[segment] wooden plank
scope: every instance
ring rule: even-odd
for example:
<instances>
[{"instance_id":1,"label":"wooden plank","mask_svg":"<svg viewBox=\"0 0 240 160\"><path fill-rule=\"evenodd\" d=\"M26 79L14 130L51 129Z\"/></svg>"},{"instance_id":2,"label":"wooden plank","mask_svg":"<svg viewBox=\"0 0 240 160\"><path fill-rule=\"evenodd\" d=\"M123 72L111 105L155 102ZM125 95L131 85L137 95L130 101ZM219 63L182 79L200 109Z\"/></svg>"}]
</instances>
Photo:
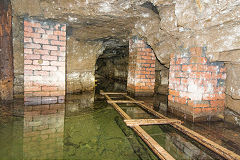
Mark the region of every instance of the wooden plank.
<instances>
[{"instance_id":1,"label":"wooden plank","mask_svg":"<svg viewBox=\"0 0 240 160\"><path fill-rule=\"evenodd\" d=\"M132 126L132 128L143 140L153 151L160 159L165 160L174 160L174 158L158 144L152 137L148 134L139 126ZM111 103L111 104L120 114L125 120L130 120L131 118L115 103ZM109 94L102 94L110 101L114 101L107 95ZM104 93L103 91L102 93Z\"/></svg>"},{"instance_id":2,"label":"wooden plank","mask_svg":"<svg viewBox=\"0 0 240 160\"><path fill-rule=\"evenodd\" d=\"M176 123L181 124L181 121L180 120L172 119L132 119L128 120L124 120L124 121L128 127L129 126L144 125L154 125L165 124L169 124Z\"/></svg>"},{"instance_id":3,"label":"wooden plank","mask_svg":"<svg viewBox=\"0 0 240 160\"><path fill-rule=\"evenodd\" d=\"M107 100L108 103L144 103L144 101L133 101L129 100L131 101L127 100ZM111 97L110 96L110 98L111 98Z\"/></svg>"},{"instance_id":4,"label":"wooden plank","mask_svg":"<svg viewBox=\"0 0 240 160\"><path fill-rule=\"evenodd\" d=\"M115 103L111 103L111 104L119 113L124 119L131 119L119 106ZM106 93L105 96L108 100L112 101L112 100Z\"/></svg>"},{"instance_id":5,"label":"wooden plank","mask_svg":"<svg viewBox=\"0 0 240 160\"><path fill-rule=\"evenodd\" d=\"M103 95L127 95L127 93L123 92L103 92L101 89L100 94Z\"/></svg>"},{"instance_id":6,"label":"wooden plank","mask_svg":"<svg viewBox=\"0 0 240 160\"><path fill-rule=\"evenodd\" d=\"M144 141L153 151L160 159L165 160L174 160L174 158L163 148L148 134L139 126L134 126L132 127L133 129Z\"/></svg>"},{"instance_id":7,"label":"wooden plank","mask_svg":"<svg viewBox=\"0 0 240 160\"><path fill-rule=\"evenodd\" d=\"M172 126L188 136L195 140L209 149L213 151L223 157L230 160L240 160L240 156L237 154L223 147L212 141L201 135L186 127L180 124L169 124ZM142 107L144 109L156 116L160 118L168 119L169 118L165 116L145 105L146 104L139 103L138 105ZM134 99L126 95L123 95L127 98L131 100L135 100Z\"/></svg>"}]
</instances>

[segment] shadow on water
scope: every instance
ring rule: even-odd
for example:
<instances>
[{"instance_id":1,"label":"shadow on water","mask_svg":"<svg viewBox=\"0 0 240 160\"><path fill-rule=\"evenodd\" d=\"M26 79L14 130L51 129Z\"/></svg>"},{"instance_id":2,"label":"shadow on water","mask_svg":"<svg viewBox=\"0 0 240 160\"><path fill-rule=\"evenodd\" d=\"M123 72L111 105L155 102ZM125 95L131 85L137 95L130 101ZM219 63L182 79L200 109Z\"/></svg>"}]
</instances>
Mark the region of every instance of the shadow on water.
<instances>
[{"instance_id":1,"label":"shadow on water","mask_svg":"<svg viewBox=\"0 0 240 160\"><path fill-rule=\"evenodd\" d=\"M102 86L96 90L96 94L93 92L86 92L76 95L67 95L64 103L25 106L22 100L17 100L8 104L0 103L0 157L5 160L12 159L86 159L127 160L142 159L147 160L158 159L141 139L137 136L133 130L126 126L121 117L110 105L105 102L104 98L98 94L100 89L106 90L107 87ZM193 141L167 125L162 126L156 125L151 126L142 126L148 133L176 159L221 159L202 146ZM121 105L120 107L133 118L156 118L138 107L129 105ZM122 87L126 84L115 84L112 82L105 82L110 89L107 91L123 91L127 88ZM153 102L164 109L164 101L162 98L162 102ZM210 127L206 125L203 131ZM239 144L236 140L235 145ZM215 126L221 127L220 124ZM226 143L229 143L226 138Z\"/></svg>"}]
</instances>

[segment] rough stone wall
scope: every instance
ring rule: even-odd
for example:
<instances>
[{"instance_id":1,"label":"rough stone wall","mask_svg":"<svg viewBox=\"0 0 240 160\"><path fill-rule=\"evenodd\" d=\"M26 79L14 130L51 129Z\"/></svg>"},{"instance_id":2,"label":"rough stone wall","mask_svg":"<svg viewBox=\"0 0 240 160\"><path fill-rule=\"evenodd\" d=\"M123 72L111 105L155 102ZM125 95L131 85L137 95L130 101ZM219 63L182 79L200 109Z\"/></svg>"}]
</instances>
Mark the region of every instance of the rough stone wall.
<instances>
[{"instance_id":1,"label":"rough stone wall","mask_svg":"<svg viewBox=\"0 0 240 160\"><path fill-rule=\"evenodd\" d=\"M47 105L25 106L24 109L24 121L23 142L23 159L63 159L63 146L64 124L65 104L52 104L51 105Z\"/></svg>"},{"instance_id":2,"label":"rough stone wall","mask_svg":"<svg viewBox=\"0 0 240 160\"><path fill-rule=\"evenodd\" d=\"M4 0L0 1L0 51L0 99L5 100L11 100L13 97L13 76L14 78L13 71L13 59L12 40L12 10L10 0Z\"/></svg>"},{"instance_id":3,"label":"rough stone wall","mask_svg":"<svg viewBox=\"0 0 240 160\"><path fill-rule=\"evenodd\" d=\"M153 95L154 91L155 81L155 61L156 59L154 54L152 50L149 45L146 44L143 40L136 37L130 40L129 41L129 60L128 73L127 88L128 92L129 92L136 96L146 96Z\"/></svg>"},{"instance_id":4,"label":"rough stone wall","mask_svg":"<svg viewBox=\"0 0 240 160\"><path fill-rule=\"evenodd\" d=\"M168 93L168 89L169 73L169 69L163 65L158 61L156 61L155 76L155 93L162 94L163 94L167 95Z\"/></svg>"},{"instance_id":5,"label":"rough stone wall","mask_svg":"<svg viewBox=\"0 0 240 160\"><path fill-rule=\"evenodd\" d=\"M29 102L33 101L37 103L38 102L53 101L60 100L64 99L65 93L65 66L66 44L66 25L57 23L50 22L46 22L38 21L30 19L25 19L24 22L24 100Z\"/></svg>"},{"instance_id":6,"label":"rough stone wall","mask_svg":"<svg viewBox=\"0 0 240 160\"><path fill-rule=\"evenodd\" d=\"M193 121L199 120L209 116L215 116L222 113L224 109L225 89L226 69L222 62L218 62L210 63L205 55L204 48L198 47L194 47L187 50L183 50L182 54L172 54L170 65L169 82L169 94L168 98L169 102L169 110L173 112L177 111L185 114L185 116Z\"/></svg>"},{"instance_id":7,"label":"rough stone wall","mask_svg":"<svg viewBox=\"0 0 240 160\"><path fill-rule=\"evenodd\" d=\"M67 41L67 89L67 93L75 93L89 90L93 90L95 86L95 66L98 55L102 54L103 48L101 43L90 43L79 41L72 37L70 37Z\"/></svg>"},{"instance_id":8,"label":"rough stone wall","mask_svg":"<svg viewBox=\"0 0 240 160\"><path fill-rule=\"evenodd\" d=\"M15 97L22 96L24 92L24 42L23 44L24 38L24 30L23 19L16 15L15 16L15 12L13 12L13 52L14 60L13 58L14 70L14 95Z\"/></svg>"}]
</instances>

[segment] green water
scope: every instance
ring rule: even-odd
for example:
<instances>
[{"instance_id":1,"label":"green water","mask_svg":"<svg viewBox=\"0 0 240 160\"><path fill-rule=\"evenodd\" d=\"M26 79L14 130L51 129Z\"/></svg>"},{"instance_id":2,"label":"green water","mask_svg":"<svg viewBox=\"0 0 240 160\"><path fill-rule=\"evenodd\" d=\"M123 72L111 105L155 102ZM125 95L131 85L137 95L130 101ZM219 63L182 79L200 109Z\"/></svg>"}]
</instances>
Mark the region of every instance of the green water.
<instances>
[{"instance_id":1,"label":"green water","mask_svg":"<svg viewBox=\"0 0 240 160\"><path fill-rule=\"evenodd\" d=\"M90 94L81 94L83 95L68 96L67 102L63 104L57 104L30 106L25 106L20 102L9 104L1 104L0 125L0 159L6 160L17 159L81 159L85 160L99 159L110 160L114 159L119 160L124 160L128 159L132 160L145 159L158 159L137 135L129 128L125 125L120 116L110 105L103 101L94 101L94 95Z\"/></svg>"},{"instance_id":2,"label":"green water","mask_svg":"<svg viewBox=\"0 0 240 160\"><path fill-rule=\"evenodd\" d=\"M103 97L95 98L100 96L90 92L77 95L68 95L66 98L66 103L60 104L50 104L30 106L24 106L22 101L18 101L8 104L0 104L0 160L43 159L70 159L93 160L153 160L158 159L148 147L135 133L132 129L126 126L121 117L111 106L105 102ZM176 159L216 159L208 151L194 142L177 132L169 126L164 126L155 125L151 126L141 126L148 133ZM124 105L119 106L132 118L157 118L134 105Z\"/></svg>"}]
</instances>

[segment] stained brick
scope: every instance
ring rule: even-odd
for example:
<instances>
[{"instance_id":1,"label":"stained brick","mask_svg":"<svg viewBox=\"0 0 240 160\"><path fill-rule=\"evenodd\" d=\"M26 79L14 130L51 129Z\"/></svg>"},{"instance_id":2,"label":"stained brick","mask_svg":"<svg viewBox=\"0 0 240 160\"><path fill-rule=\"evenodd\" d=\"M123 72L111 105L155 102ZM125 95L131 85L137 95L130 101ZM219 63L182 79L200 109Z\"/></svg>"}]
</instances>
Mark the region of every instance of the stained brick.
<instances>
[{"instance_id":1,"label":"stained brick","mask_svg":"<svg viewBox=\"0 0 240 160\"><path fill-rule=\"evenodd\" d=\"M40 55L29 54L25 54L24 57L24 59L28 60L33 59L40 59Z\"/></svg>"},{"instance_id":2,"label":"stained brick","mask_svg":"<svg viewBox=\"0 0 240 160\"><path fill-rule=\"evenodd\" d=\"M35 31L37 33L45 33L45 30L41 28L36 28Z\"/></svg>"},{"instance_id":3,"label":"stained brick","mask_svg":"<svg viewBox=\"0 0 240 160\"><path fill-rule=\"evenodd\" d=\"M41 27L41 24L39 23L34 22L24 21L24 27L28 26L31 27Z\"/></svg>"},{"instance_id":4,"label":"stained brick","mask_svg":"<svg viewBox=\"0 0 240 160\"><path fill-rule=\"evenodd\" d=\"M40 36L42 35L38 33L24 32L24 37L38 38L42 37Z\"/></svg>"},{"instance_id":5,"label":"stained brick","mask_svg":"<svg viewBox=\"0 0 240 160\"><path fill-rule=\"evenodd\" d=\"M42 70L45 71L57 71L57 67L55 66L42 66Z\"/></svg>"},{"instance_id":6,"label":"stained brick","mask_svg":"<svg viewBox=\"0 0 240 160\"><path fill-rule=\"evenodd\" d=\"M51 43L53 45L65 46L66 44L66 42L64 41L56 41L52 40Z\"/></svg>"},{"instance_id":7,"label":"stained brick","mask_svg":"<svg viewBox=\"0 0 240 160\"><path fill-rule=\"evenodd\" d=\"M32 42L32 38L24 38L24 42L27 43L25 42L30 42L31 43Z\"/></svg>"},{"instance_id":8,"label":"stained brick","mask_svg":"<svg viewBox=\"0 0 240 160\"><path fill-rule=\"evenodd\" d=\"M45 65L49 65L50 64L49 61L37 60L33 60L33 65L42 65L40 66Z\"/></svg>"},{"instance_id":9,"label":"stained brick","mask_svg":"<svg viewBox=\"0 0 240 160\"><path fill-rule=\"evenodd\" d=\"M44 39L54 40L58 40L58 36L49 34L45 34L41 37Z\"/></svg>"},{"instance_id":10,"label":"stained brick","mask_svg":"<svg viewBox=\"0 0 240 160\"><path fill-rule=\"evenodd\" d=\"M27 32L33 32L33 31L32 27L24 27L24 31Z\"/></svg>"},{"instance_id":11,"label":"stained brick","mask_svg":"<svg viewBox=\"0 0 240 160\"><path fill-rule=\"evenodd\" d=\"M54 31L54 35L65 36L66 36L66 32L62 31Z\"/></svg>"},{"instance_id":12,"label":"stained brick","mask_svg":"<svg viewBox=\"0 0 240 160\"><path fill-rule=\"evenodd\" d=\"M45 39L41 39L35 38L33 39L34 43L45 44L49 44L49 41Z\"/></svg>"},{"instance_id":13,"label":"stained brick","mask_svg":"<svg viewBox=\"0 0 240 160\"><path fill-rule=\"evenodd\" d=\"M26 59L28 60L24 60L24 64L32 64L33 61L31 60Z\"/></svg>"},{"instance_id":14,"label":"stained brick","mask_svg":"<svg viewBox=\"0 0 240 160\"><path fill-rule=\"evenodd\" d=\"M34 49L34 54L48 55L49 53L49 51L47 50L38 49Z\"/></svg>"},{"instance_id":15,"label":"stained brick","mask_svg":"<svg viewBox=\"0 0 240 160\"><path fill-rule=\"evenodd\" d=\"M43 49L48 50L58 50L58 47L57 46L47 45L43 45Z\"/></svg>"},{"instance_id":16,"label":"stained brick","mask_svg":"<svg viewBox=\"0 0 240 160\"><path fill-rule=\"evenodd\" d=\"M51 63L51 66L59 66L64 67L65 66L65 62L51 61L50 65Z\"/></svg>"},{"instance_id":17,"label":"stained brick","mask_svg":"<svg viewBox=\"0 0 240 160\"><path fill-rule=\"evenodd\" d=\"M24 69L27 70L41 70L41 66L33 65L24 65Z\"/></svg>"},{"instance_id":18,"label":"stained brick","mask_svg":"<svg viewBox=\"0 0 240 160\"><path fill-rule=\"evenodd\" d=\"M32 49L28 49L24 48L24 53L27 54L32 54L33 53Z\"/></svg>"},{"instance_id":19,"label":"stained brick","mask_svg":"<svg viewBox=\"0 0 240 160\"><path fill-rule=\"evenodd\" d=\"M42 91L57 91L58 89L58 87L50 86L43 86L42 89Z\"/></svg>"},{"instance_id":20,"label":"stained brick","mask_svg":"<svg viewBox=\"0 0 240 160\"><path fill-rule=\"evenodd\" d=\"M223 100L217 100L215 101L210 101L211 107L224 107L225 103L225 101Z\"/></svg>"},{"instance_id":21,"label":"stained brick","mask_svg":"<svg viewBox=\"0 0 240 160\"><path fill-rule=\"evenodd\" d=\"M24 91L41 91L41 87L39 86L28 86L30 87L25 86L24 89Z\"/></svg>"},{"instance_id":22,"label":"stained brick","mask_svg":"<svg viewBox=\"0 0 240 160\"><path fill-rule=\"evenodd\" d=\"M41 45L40 44L28 43L30 44L25 44L24 46L25 48L34 49L40 49L41 47Z\"/></svg>"},{"instance_id":23,"label":"stained brick","mask_svg":"<svg viewBox=\"0 0 240 160\"><path fill-rule=\"evenodd\" d=\"M49 60L47 61L52 60L57 60L58 59L57 56L53 56L46 55L42 56L43 61L44 60Z\"/></svg>"}]
</instances>

